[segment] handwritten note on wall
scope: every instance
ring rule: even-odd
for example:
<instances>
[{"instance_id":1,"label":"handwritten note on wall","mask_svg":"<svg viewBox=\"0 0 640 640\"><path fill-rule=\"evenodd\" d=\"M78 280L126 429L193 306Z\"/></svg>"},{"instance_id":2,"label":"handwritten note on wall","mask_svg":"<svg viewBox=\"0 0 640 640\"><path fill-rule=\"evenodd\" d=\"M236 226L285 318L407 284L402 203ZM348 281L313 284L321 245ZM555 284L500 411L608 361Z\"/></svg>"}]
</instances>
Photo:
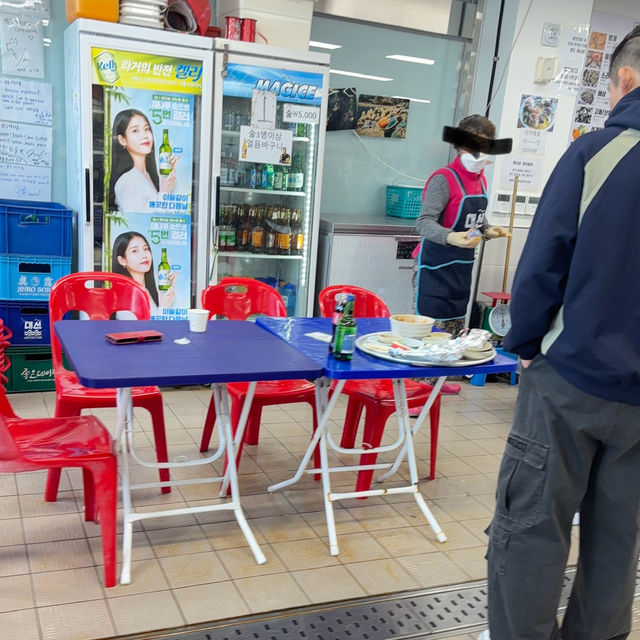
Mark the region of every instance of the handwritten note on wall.
<instances>
[{"instance_id":1,"label":"handwritten note on wall","mask_svg":"<svg viewBox=\"0 0 640 640\"><path fill-rule=\"evenodd\" d=\"M5 13L12 13L22 15L36 15L41 18L50 18L50 4L49 0L0 0L0 12Z\"/></svg>"},{"instance_id":2,"label":"handwritten note on wall","mask_svg":"<svg viewBox=\"0 0 640 640\"><path fill-rule=\"evenodd\" d=\"M52 88L50 83L37 82L12 78L0 78L0 120L9 120L34 124L52 126Z\"/></svg>"},{"instance_id":3,"label":"handwritten note on wall","mask_svg":"<svg viewBox=\"0 0 640 640\"><path fill-rule=\"evenodd\" d=\"M0 19L0 35L2 62L2 73L10 75L18 75L24 77L44 78L43 47L43 41L42 22L37 18L21 18L17 16L2 15Z\"/></svg>"},{"instance_id":4,"label":"handwritten note on wall","mask_svg":"<svg viewBox=\"0 0 640 640\"><path fill-rule=\"evenodd\" d=\"M0 197L42 200L50 200L51 194L52 134L52 128L15 122L6 122L0 121Z\"/></svg>"}]
</instances>

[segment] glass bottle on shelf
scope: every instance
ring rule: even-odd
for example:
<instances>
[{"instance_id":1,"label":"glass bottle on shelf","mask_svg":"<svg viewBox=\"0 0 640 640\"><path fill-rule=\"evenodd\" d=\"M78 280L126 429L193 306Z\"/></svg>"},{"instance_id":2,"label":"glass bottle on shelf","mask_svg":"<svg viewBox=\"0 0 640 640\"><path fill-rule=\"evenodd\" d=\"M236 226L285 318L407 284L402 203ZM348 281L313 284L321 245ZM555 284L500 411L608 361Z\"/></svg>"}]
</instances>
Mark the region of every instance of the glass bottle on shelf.
<instances>
[{"instance_id":1,"label":"glass bottle on shelf","mask_svg":"<svg viewBox=\"0 0 640 640\"><path fill-rule=\"evenodd\" d=\"M291 220L291 247L290 251L291 255L302 255L304 244L304 235L301 223L301 213L300 209L296 209L292 214Z\"/></svg>"},{"instance_id":2,"label":"glass bottle on shelf","mask_svg":"<svg viewBox=\"0 0 640 640\"><path fill-rule=\"evenodd\" d=\"M273 189L274 175L274 169L272 163L268 163L263 166L262 175L262 179L261 184L263 189Z\"/></svg>"},{"instance_id":3,"label":"glass bottle on shelf","mask_svg":"<svg viewBox=\"0 0 640 640\"><path fill-rule=\"evenodd\" d=\"M236 245L236 209L238 208L232 205L228 207L228 211L226 223L226 251L235 251Z\"/></svg>"},{"instance_id":4,"label":"glass bottle on shelf","mask_svg":"<svg viewBox=\"0 0 640 640\"><path fill-rule=\"evenodd\" d=\"M276 245L277 243L277 253L281 255L289 255L291 247L290 211L290 209L283 209L281 212L281 216L277 230Z\"/></svg>"},{"instance_id":5,"label":"glass bottle on shelf","mask_svg":"<svg viewBox=\"0 0 640 640\"><path fill-rule=\"evenodd\" d=\"M250 251L251 243L251 232L252 228L250 216L250 209L246 204L244 207L244 217L243 219L240 237L241 237L241 251Z\"/></svg>"},{"instance_id":6,"label":"glass bottle on shelf","mask_svg":"<svg viewBox=\"0 0 640 640\"><path fill-rule=\"evenodd\" d=\"M233 129L235 122L235 115L233 110L229 108L225 110L224 115L224 128L229 131Z\"/></svg>"},{"instance_id":7,"label":"glass bottle on shelf","mask_svg":"<svg viewBox=\"0 0 640 640\"><path fill-rule=\"evenodd\" d=\"M249 182L248 186L252 189L255 189L259 187L259 183L262 179L258 177L258 172L256 164L251 164L249 170Z\"/></svg>"},{"instance_id":8,"label":"glass bottle on shelf","mask_svg":"<svg viewBox=\"0 0 640 640\"><path fill-rule=\"evenodd\" d=\"M266 211L265 222L264 227L265 231L264 242L264 250L266 254L272 255L276 253L276 236L277 212L274 208L268 207Z\"/></svg>"},{"instance_id":9,"label":"glass bottle on shelf","mask_svg":"<svg viewBox=\"0 0 640 640\"><path fill-rule=\"evenodd\" d=\"M277 165L274 167L273 182L273 190L284 190L283 183L283 169L282 165Z\"/></svg>"},{"instance_id":10,"label":"glass bottle on shelf","mask_svg":"<svg viewBox=\"0 0 640 640\"><path fill-rule=\"evenodd\" d=\"M256 212L254 209L254 215L251 232L251 251L255 253L262 253L264 246L264 238L263 213L259 208Z\"/></svg>"},{"instance_id":11,"label":"glass bottle on shelf","mask_svg":"<svg viewBox=\"0 0 640 640\"><path fill-rule=\"evenodd\" d=\"M287 177L287 190L294 191L302 191L304 186L304 172L302 155L296 151L292 157L291 167Z\"/></svg>"}]
</instances>

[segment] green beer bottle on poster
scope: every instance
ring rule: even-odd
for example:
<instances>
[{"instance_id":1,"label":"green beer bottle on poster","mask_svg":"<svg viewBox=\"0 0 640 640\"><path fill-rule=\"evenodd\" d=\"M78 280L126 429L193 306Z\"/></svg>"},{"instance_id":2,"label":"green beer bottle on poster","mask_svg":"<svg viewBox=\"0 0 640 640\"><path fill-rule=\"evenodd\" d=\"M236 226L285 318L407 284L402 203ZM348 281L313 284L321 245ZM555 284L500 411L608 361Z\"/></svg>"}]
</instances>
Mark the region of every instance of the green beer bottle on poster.
<instances>
[{"instance_id":1,"label":"green beer bottle on poster","mask_svg":"<svg viewBox=\"0 0 640 640\"><path fill-rule=\"evenodd\" d=\"M357 328L356 322L354 316L354 308L355 296L352 294L347 294L343 313L336 326L332 348L332 354L335 359L345 361L352 359L355 348L355 343Z\"/></svg>"},{"instance_id":2,"label":"green beer bottle on poster","mask_svg":"<svg viewBox=\"0 0 640 640\"><path fill-rule=\"evenodd\" d=\"M168 291L171 285L170 278L171 268L167 258L167 252L166 248L161 248L161 260L158 267L158 289L161 291Z\"/></svg>"},{"instance_id":3,"label":"green beer bottle on poster","mask_svg":"<svg viewBox=\"0 0 640 640\"><path fill-rule=\"evenodd\" d=\"M172 148L169 143L168 133L168 129L163 129L163 140L159 150L159 173L162 175L169 175L172 170L171 158L172 156Z\"/></svg>"}]
</instances>

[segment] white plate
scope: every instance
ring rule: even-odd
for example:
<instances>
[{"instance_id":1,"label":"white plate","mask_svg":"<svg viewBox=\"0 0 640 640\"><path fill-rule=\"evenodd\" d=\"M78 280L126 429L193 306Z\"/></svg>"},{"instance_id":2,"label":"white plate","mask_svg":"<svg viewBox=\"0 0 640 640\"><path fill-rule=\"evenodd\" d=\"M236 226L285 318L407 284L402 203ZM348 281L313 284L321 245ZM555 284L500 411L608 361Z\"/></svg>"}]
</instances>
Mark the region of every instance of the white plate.
<instances>
[{"instance_id":1,"label":"white plate","mask_svg":"<svg viewBox=\"0 0 640 640\"><path fill-rule=\"evenodd\" d=\"M461 367L477 365L483 364L489 362L495 358L496 354L495 350L492 350L491 354L484 358L471 360L464 358L457 361L444 363L440 362L430 362L423 359L413 359L410 357L399 357L389 354L387 350L389 345L371 343L373 338L377 338L380 333L389 333L387 332L377 332L364 335L356 339L355 346L364 353L399 364L409 364L415 366Z\"/></svg>"}]
</instances>

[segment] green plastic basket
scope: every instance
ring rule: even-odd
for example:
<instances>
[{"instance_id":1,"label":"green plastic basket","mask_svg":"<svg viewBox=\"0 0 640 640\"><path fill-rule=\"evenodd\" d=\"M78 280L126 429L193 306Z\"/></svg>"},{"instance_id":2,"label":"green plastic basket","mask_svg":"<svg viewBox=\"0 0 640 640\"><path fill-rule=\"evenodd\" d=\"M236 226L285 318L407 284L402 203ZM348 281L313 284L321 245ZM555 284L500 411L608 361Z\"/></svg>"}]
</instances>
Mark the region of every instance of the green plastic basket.
<instances>
[{"instance_id":1,"label":"green plastic basket","mask_svg":"<svg viewBox=\"0 0 640 640\"><path fill-rule=\"evenodd\" d=\"M422 204L422 188L396 185L390 185L386 187L386 214L392 216L403 218L418 218Z\"/></svg>"}]
</instances>

